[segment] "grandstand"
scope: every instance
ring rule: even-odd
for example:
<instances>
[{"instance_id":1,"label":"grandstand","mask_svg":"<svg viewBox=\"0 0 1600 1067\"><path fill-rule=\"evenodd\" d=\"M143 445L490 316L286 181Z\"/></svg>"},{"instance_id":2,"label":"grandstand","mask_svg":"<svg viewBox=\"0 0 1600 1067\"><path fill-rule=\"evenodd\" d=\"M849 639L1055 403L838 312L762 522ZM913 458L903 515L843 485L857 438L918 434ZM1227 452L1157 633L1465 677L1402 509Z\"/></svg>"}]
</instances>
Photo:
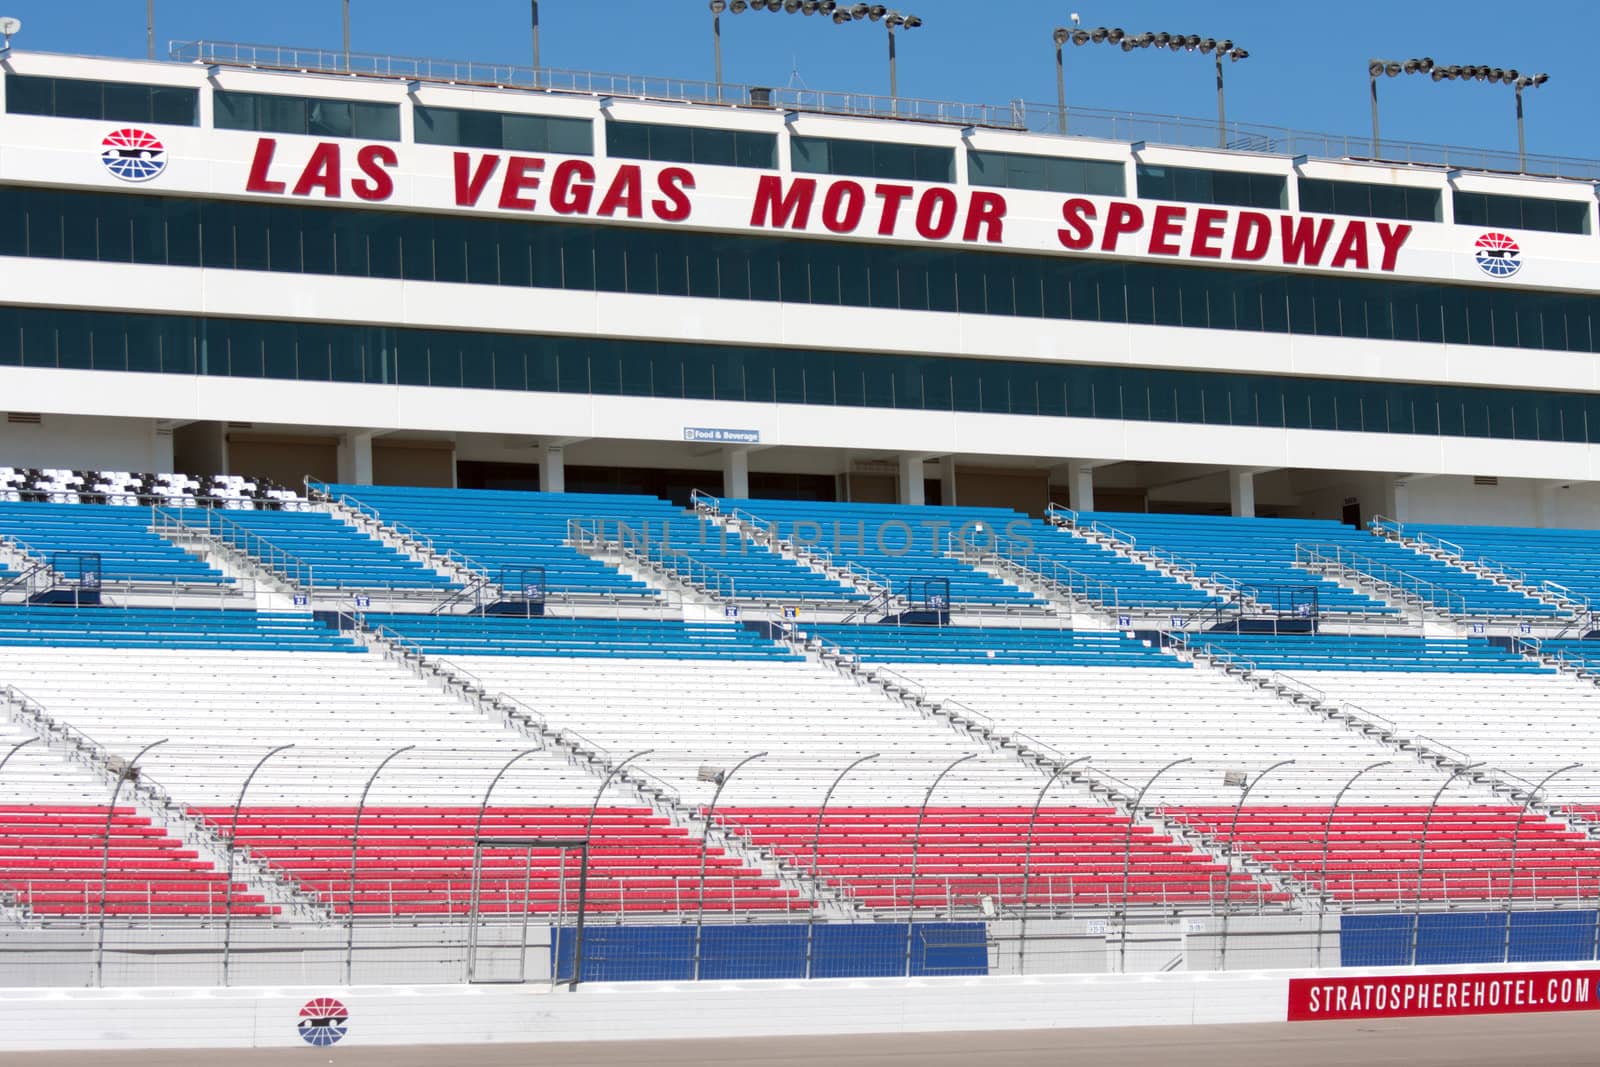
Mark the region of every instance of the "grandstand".
<instances>
[{"instance_id":1,"label":"grandstand","mask_svg":"<svg viewBox=\"0 0 1600 1067\"><path fill-rule=\"evenodd\" d=\"M1564 178L1060 136L993 112L984 123L913 109L917 123L739 92L737 104L412 73L356 75L321 56L199 42L166 65L13 52L0 76L1 224L0 398L0 947L26 961L0 984L74 986L912 977L1356 967L1365 963L1594 961L1600 940L1600 633L1588 392L1573 384L1570 359L1600 350L1593 189ZM1423 206L1399 215L1375 189L1394 186ZM857 200L884 208L876 226L846 220Z\"/></svg>"}]
</instances>

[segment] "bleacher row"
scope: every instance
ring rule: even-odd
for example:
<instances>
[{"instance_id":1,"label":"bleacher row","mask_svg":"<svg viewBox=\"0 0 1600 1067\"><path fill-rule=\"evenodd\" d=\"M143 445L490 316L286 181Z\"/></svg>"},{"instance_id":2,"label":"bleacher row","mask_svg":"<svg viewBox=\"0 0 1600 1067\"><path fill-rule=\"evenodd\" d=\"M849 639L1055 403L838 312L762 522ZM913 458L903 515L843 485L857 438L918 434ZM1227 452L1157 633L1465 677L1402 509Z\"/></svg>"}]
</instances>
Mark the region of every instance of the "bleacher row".
<instances>
[{"instance_id":1,"label":"bleacher row","mask_svg":"<svg viewBox=\"0 0 1600 1067\"><path fill-rule=\"evenodd\" d=\"M295 561L290 576L325 589L447 595L460 587L457 574L436 569L343 517L357 512L406 530L507 589L534 586L553 597L644 601L659 591L584 547L626 546L662 569L727 601L851 608L883 590L921 606L936 601L957 609L1041 614L1044 600L962 550L977 546L1068 584L1105 609L1201 614L1224 603L1207 582L1218 580L1259 606L1286 612L1310 602L1322 616L1393 619L1400 611L1371 587L1338 580L1324 565L1333 559L1450 615L1547 621L1600 592L1595 535L1585 531L1409 526L1399 539L1329 521L1106 513L1075 513L1063 528L1004 508L937 507L702 498L699 513L651 497L338 485L325 487L332 508L274 490L248 508L189 494L191 479L167 475L166 497L119 495L124 504L0 501L0 557L50 564L67 579L76 579L92 556L106 582L226 586L230 580L165 537L183 524L199 526L283 571L285 558ZM54 501L96 497L64 489L30 495ZM199 503L219 504L210 525Z\"/></svg>"},{"instance_id":2,"label":"bleacher row","mask_svg":"<svg viewBox=\"0 0 1600 1067\"><path fill-rule=\"evenodd\" d=\"M891 669L941 707L976 711L996 737L1081 760L1080 772L1054 780L1009 753L741 624L630 619L514 618L387 613L364 622L536 713L550 732L633 763L691 812L720 792L719 820L867 909L1019 907L1092 908L1139 907L1291 906L1290 885L1349 904L1591 900L1600 895L1600 846L1584 832L1600 781L1578 768L1550 782L1544 795L1577 814L1577 824L1523 810L1468 778L1402 753L1169 648L1114 632L868 624L801 627L801 641L820 642L866 670ZM580 834L595 803L589 893L596 910L661 915L807 912L810 902L731 850L711 845L702 886L697 837L617 782L602 794L600 773L515 733L346 632L304 614L104 608L0 608L0 684L122 759L157 740L138 770L226 841L242 782L265 753L292 743L262 767L240 812L238 843L284 884L319 899L335 915L464 915L481 804L483 836L568 837ZM1567 762L1600 767L1595 685L1485 640L1314 635L1215 635L1270 670L1283 670L1495 773L1533 783ZM0 905L37 916L97 915L110 779L58 745L17 747L0 773ZM265 886L236 878L230 893L222 865L155 824L124 790L113 818L103 910L117 916L269 915L279 907ZM571 900L572 856L491 855L479 886L485 906L551 912ZM1145 800L1190 839L1121 813L1092 784L1132 795L1161 771ZM1228 837L1272 873L1230 872L1211 851ZM21 718L5 728L0 756L32 736ZM1252 788L1235 828L1241 774ZM368 801L355 841L355 806Z\"/></svg>"}]
</instances>

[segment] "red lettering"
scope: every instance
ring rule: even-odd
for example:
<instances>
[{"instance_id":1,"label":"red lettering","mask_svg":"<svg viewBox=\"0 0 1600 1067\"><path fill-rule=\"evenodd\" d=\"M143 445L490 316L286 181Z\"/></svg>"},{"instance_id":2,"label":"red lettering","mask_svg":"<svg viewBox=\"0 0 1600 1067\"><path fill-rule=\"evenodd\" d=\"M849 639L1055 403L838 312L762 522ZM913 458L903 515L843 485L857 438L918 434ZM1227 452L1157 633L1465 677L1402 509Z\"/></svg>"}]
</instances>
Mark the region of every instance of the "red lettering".
<instances>
[{"instance_id":1,"label":"red lettering","mask_svg":"<svg viewBox=\"0 0 1600 1067\"><path fill-rule=\"evenodd\" d=\"M1197 258L1221 259L1222 247L1214 243L1221 240L1228 211L1216 208L1201 208L1196 211L1195 230L1190 249L1190 255Z\"/></svg>"},{"instance_id":2,"label":"red lettering","mask_svg":"<svg viewBox=\"0 0 1600 1067\"><path fill-rule=\"evenodd\" d=\"M1407 224L1398 224L1392 225L1379 221L1376 225L1382 249L1380 270L1387 272L1395 271L1397 255L1414 229Z\"/></svg>"},{"instance_id":3,"label":"red lettering","mask_svg":"<svg viewBox=\"0 0 1600 1067\"><path fill-rule=\"evenodd\" d=\"M536 175L544 169L544 160L538 157L520 156L511 156L508 160L498 205L502 209L532 211L536 205L536 200L529 194L539 186L541 179Z\"/></svg>"},{"instance_id":4,"label":"red lettering","mask_svg":"<svg viewBox=\"0 0 1600 1067\"><path fill-rule=\"evenodd\" d=\"M309 196L314 189L321 189L325 198L339 198L342 194L342 185L340 173L340 150L337 144L329 142L318 143L291 193L296 196Z\"/></svg>"},{"instance_id":5,"label":"red lettering","mask_svg":"<svg viewBox=\"0 0 1600 1067\"><path fill-rule=\"evenodd\" d=\"M794 179L786 191L781 177L776 175L762 175L759 180L750 224L754 227L763 227L805 229L817 187L817 180L809 178Z\"/></svg>"},{"instance_id":6,"label":"red lettering","mask_svg":"<svg viewBox=\"0 0 1600 1067\"><path fill-rule=\"evenodd\" d=\"M833 233L851 233L859 226L865 207L865 190L859 183L851 181L840 181L832 184L825 195L822 212L822 220L825 227Z\"/></svg>"},{"instance_id":7,"label":"red lettering","mask_svg":"<svg viewBox=\"0 0 1600 1067\"><path fill-rule=\"evenodd\" d=\"M284 181L269 180L267 176L275 153L276 141L272 138L260 138L255 149L245 191L272 194L283 194L287 188Z\"/></svg>"},{"instance_id":8,"label":"red lettering","mask_svg":"<svg viewBox=\"0 0 1600 1067\"><path fill-rule=\"evenodd\" d=\"M1088 222L1095 218L1097 213L1093 202L1083 198L1073 198L1064 202L1062 210L1063 219L1067 224L1067 228L1058 230L1058 239L1065 248L1077 251L1089 248L1093 241L1093 231Z\"/></svg>"},{"instance_id":9,"label":"red lettering","mask_svg":"<svg viewBox=\"0 0 1600 1067\"><path fill-rule=\"evenodd\" d=\"M1283 244L1282 254L1284 263L1294 265L1303 261L1308 266L1319 265L1332 231L1334 221L1325 218L1321 219L1307 217L1297 218L1286 215L1280 218Z\"/></svg>"},{"instance_id":10,"label":"red lettering","mask_svg":"<svg viewBox=\"0 0 1600 1067\"><path fill-rule=\"evenodd\" d=\"M683 221L689 217L692 205L685 191L695 187L695 179L691 172L683 168L673 167L664 169L658 176L657 183L664 198L652 201L651 207L656 216L663 221Z\"/></svg>"},{"instance_id":11,"label":"red lettering","mask_svg":"<svg viewBox=\"0 0 1600 1067\"><path fill-rule=\"evenodd\" d=\"M919 201L915 222L918 235L930 240L939 240L949 236L954 227L957 211L957 200L954 192L948 188L936 187L925 191Z\"/></svg>"},{"instance_id":12,"label":"red lettering","mask_svg":"<svg viewBox=\"0 0 1600 1067\"><path fill-rule=\"evenodd\" d=\"M1149 254L1178 255L1181 251L1180 247L1173 239L1180 236L1187 209L1173 205L1159 205L1155 208L1148 248Z\"/></svg>"},{"instance_id":13,"label":"red lettering","mask_svg":"<svg viewBox=\"0 0 1600 1067\"><path fill-rule=\"evenodd\" d=\"M498 167L500 157L496 154L484 154L474 166L470 153L458 152L453 154L455 185L455 199L457 206L471 207L477 204L488 182Z\"/></svg>"},{"instance_id":14,"label":"red lettering","mask_svg":"<svg viewBox=\"0 0 1600 1067\"><path fill-rule=\"evenodd\" d=\"M1349 264L1361 269L1366 269L1369 265L1366 223L1360 220L1348 221L1345 231L1330 263L1332 267L1339 268Z\"/></svg>"},{"instance_id":15,"label":"red lettering","mask_svg":"<svg viewBox=\"0 0 1600 1067\"><path fill-rule=\"evenodd\" d=\"M561 215L588 214L592 201L595 171L592 165L584 160L569 160L558 165L553 174L550 185L549 204L553 211Z\"/></svg>"},{"instance_id":16,"label":"red lettering","mask_svg":"<svg viewBox=\"0 0 1600 1067\"><path fill-rule=\"evenodd\" d=\"M1230 255L1230 259L1252 261L1262 259L1268 250L1271 239L1271 219L1261 212L1245 211L1239 214Z\"/></svg>"},{"instance_id":17,"label":"red lettering","mask_svg":"<svg viewBox=\"0 0 1600 1067\"><path fill-rule=\"evenodd\" d=\"M1143 212L1137 204L1121 201L1112 203L1101 242L1101 251L1114 252L1120 236L1127 233L1135 233L1142 229L1144 221Z\"/></svg>"},{"instance_id":18,"label":"red lettering","mask_svg":"<svg viewBox=\"0 0 1600 1067\"><path fill-rule=\"evenodd\" d=\"M1003 195L995 192L975 191L971 194L968 216L962 239L967 242L977 242L981 230L985 243L1000 243L1002 239L1004 218L1007 212L1007 203Z\"/></svg>"},{"instance_id":19,"label":"red lettering","mask_svg":"<svg viewBox=\"0 0 1600 1067\"><path fill-rule=\"evenodd\" d=\"M620 167L598 208L598 215L614 217L620 209L628 218L635 219L641 218L643 214L642 170L638 165L629 164Z\"/></svg>"},{"instance_id":20,"label":"red lettering","mask_svg":"<svg viewBox=\"0 0 1600 1067\"><path fill-rule=\"evenodd\" d=\"M398 166L398 157L392 147L385 145L367 145L360 149L357 156L358 167L366 177L354 179L351 187L357 197L365 201L383 201L390 198L394 191L394 181L387 169Z\"/></svg>"},{"instance_id":21,"label":"red lettering","mask_svg":"<svg viewBox=\"0 0 1600 1067\"><path fill-rule=\"evenodd\" d=\"M899 209L903 202L915 193L911 186L879 184L875 188L875 195L884 201L877 233L881 236L893 236L896 228Z\"/></svg>"}]
</instances>

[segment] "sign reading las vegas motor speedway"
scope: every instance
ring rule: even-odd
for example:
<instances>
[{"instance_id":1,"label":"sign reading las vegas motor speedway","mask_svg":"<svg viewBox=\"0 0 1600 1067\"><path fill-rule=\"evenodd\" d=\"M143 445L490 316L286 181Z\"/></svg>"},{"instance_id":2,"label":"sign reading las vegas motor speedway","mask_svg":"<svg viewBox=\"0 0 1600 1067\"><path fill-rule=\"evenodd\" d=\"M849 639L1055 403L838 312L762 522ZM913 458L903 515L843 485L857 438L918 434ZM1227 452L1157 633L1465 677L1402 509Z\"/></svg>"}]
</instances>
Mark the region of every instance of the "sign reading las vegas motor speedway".
<instances>
[{"instance_id":1,"label":"sign reading las vegas motor speedway","mask_svg":"<svg viewBox=\"0 0 1600 1067\"><path fill-rule=\"evenodd\" d=\"M1062 198L1052 243L1057 250L1133 254L1194 260L1257 263L1392 273L1414 227L1406 223L1076 196ZM1007 236L1020 227L1010 212L1015 191L741 171L731 181L744 188L734 197L714 193L719 223L738 211L742 227L846 236L870 236L1004 248L1029 246ZM465 150L451 152L450 200L430 206L669 223L704 221L709 212L696 193L707 185L703 169ZM332 141L281 146L277 137L257 138L243 192L324 200L391 201L406 174L397 147L386 144L350 145Z\"/></svg>"},{"instance_id":2,"label":"sign reading las vegas motor speedway","mask_svg":"<svg viewBox=\"0 0 1600 1067\"><path fill-rule=\"evenodd\" d=\"M1290 979L1287 1014L1288 1021L1323 1021L1545 1012L1600 1011L1600 968L1566 970L1448 974L1418 974Z\"/></svg>"}]
</instances>

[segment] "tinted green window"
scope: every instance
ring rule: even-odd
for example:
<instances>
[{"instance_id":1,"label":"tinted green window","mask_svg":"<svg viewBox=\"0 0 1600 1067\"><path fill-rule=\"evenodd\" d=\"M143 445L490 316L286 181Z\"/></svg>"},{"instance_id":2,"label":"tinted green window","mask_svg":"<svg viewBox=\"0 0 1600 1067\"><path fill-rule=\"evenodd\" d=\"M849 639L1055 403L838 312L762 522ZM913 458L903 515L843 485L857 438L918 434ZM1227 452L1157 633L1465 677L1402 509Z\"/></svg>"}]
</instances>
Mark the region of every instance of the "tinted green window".
<instances>
[{"instance_id":1,"label":"tinted green window","mask_svg":"<svg viewBox=\"0 0 1600 1067\"><path fill-rule=\"evenodd\" d=\"M961 247L906 247L809 239L742 236L516 219L417 214L284 203L63 191L0 184L0 255L417 280L470 284L620 292L1109 322L1586 352L1600 351L1600 300L1595 295L1392 281L1360 276L1294 274L993 252Z\"/></svg>"},{"instance_id":2,"label":"tinted green window","mask_svg":"<svg viewBox=\"0 0 1600 1067\"><path fill-rule=\"evenodd\" d=\"M777 164L777 135L769 133L721 130L695 127L611 121L605 123L608 155L622 158L768 169L775 169Z\"/></svg>"},{"instance_id":3,"label":"tinted green window","mask_svg":"<svg viewBox=\"0 0 1600 1067\"><path fill-rule=\"evenodd\" d=\"M1105 196L1125 196L1125 166L1120 163L1101 161L973 151L967 153L969 182L974 185Z\"/></svg>"},{"instance_id":4,"label":"tinted green window","mask_svg":"<svg viewBox=\"0 0 1600 1067\"><path fill-rule=\"evenodd\" d=\"M1586 234L1590 232L1590 207L1587 202L1524 197L1458 191L1453 194L1455 221L1460 225L1489 226L1526 229L1571 234Z\"/></svg>"},{"instance_id":5,"label":"tinted green window","mask_svg":"<svg viewBox=\"0 0 1600 1067\"><path fill-rule=\"evenodd\" d=\"M1318 179L1300 178L1298 184L1301 210L1310 213L1346 215L1428 222L1442 222L1442 192L1436 189Z\"/></svg>"},{"instance_id":6,"label":"tinted green window","mask_svg":"<svg viewBox=\"0 0 1600 1067\"><path fill-rule=\"evenodd\" d=\"M8 113L110 121L192 126L198 125L198 90L191 88L31 76L13 74L6 77L6 109Z\"/></svg>"},{"instance_id":7,"label":"tinted green window","mask_svg":"<svg viewBox=\"0 0 1600 1067\"><path fill-rule=\"evenodd\" d=\"M218 128L300 135L395 141L400 139L398 105L392 104L216 90L213 95L214 125Z\"/></svg>"},{"instance_id":8,"label":"tinted green window","mask_svg":"<svg viewBox=\"0 0 1600 1067\"><path fill-rule=\"evenodd\" d=\"M800 172L947 183L954 181L954 150L949 148L824 138L791 137L791 164L793 169Z\"/></svg>"},{"instance_id":9,"label":"tinted green window","mask_svg":"<svg viewBox=\"0 0 1600 1067\"><path fill-rule=\"evenodd\" d=\"M1138 194L1141 198L1283 210L1287 208L1287 180L1284 176L1203 169L1137 164Z\"/></svg>"},{"instance_id":10,"label":"tinted green window","mask_svg":"<svg viewBox=\"0 0 1600 1067\"><path fill-rule=\"evenodd\" d=\"M593 123L588 120L436 107L417 104L414 109L414 138L418 143L572 155L593 155Z\"/></svg>"},{"instance_id":11,"label":"tinted green window","mask_svg":"<svg viewBox=\"0 0 1600 1067\"><path fill-rule=\"evenodd\" d=\"M220 375L237 377L613 394L635 396L1049 415L1189 423L1592 443L1589 428L1597 398L1584 394L1040 363L649 342L383 327L0 307L0 365Z\"/></svg>"}]
</instances>

